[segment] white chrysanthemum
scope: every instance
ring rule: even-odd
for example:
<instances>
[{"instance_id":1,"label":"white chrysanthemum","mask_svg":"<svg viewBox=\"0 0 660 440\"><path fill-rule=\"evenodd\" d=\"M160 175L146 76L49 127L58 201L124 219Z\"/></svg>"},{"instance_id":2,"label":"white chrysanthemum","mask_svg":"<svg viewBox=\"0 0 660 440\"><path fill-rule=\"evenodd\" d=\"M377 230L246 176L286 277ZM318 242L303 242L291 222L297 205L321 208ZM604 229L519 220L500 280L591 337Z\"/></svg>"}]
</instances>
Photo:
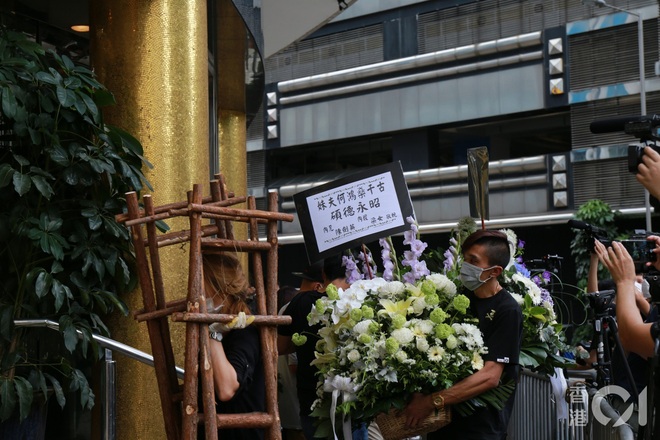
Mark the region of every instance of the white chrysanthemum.
<instances>
[{"instance_id":1,"label":"white chrysanthemum","mask_svg":"<svg viewBox=\"0 0 660 440\"><path fill-rule=\"evenodd\" d=\"M454 323L452 326L458 339L465 344L468 349L473 350L478 348L483 347L483 338L481 332L478 327L472 324L464 323Z\"/></svg>"},{"instance_id":2,"label":"white chrysanthemum","mask_svg":"<svg viewBox=\"0 0 660 440\"><path fill-rule=\"evenodd\" d=\"M379 296L384 297L389 297L398 295L404 292L405 286L402 282L398 281L392 281L382 285L378 288Z\"/></svg>"},{"instance_id":3,"label":"white chrysanthemum","mask_svg":"<svg viewBox=\"0 0 660 440\"><path fill-rule=\"evenodd\" d=\"M453 335L449 335L451 336L448 336L446 341L445 343L448 349L452 349L456 348L458 344L458 339Z\"/></svg>"},{"instance_id":4,"label":"white chrysanthemum","mask_svg":"<svg viewBox=\"0 0 660 440\"><path fill-rule=\"evenodd\" d=\"M429 348L429 344L426 338L421 337L417 337L416 340L416 348L421 352L426 352Z\"/></svg>"},{"instance_id":5,"label":"white chrysanthemum","mask_svg":"<svg viewBox=\"0 0 660 440\"><path fill-rule=\"evenodd\" d=\"M415 319L411 321L410 327L414 334L418 337L424 337L430 334L433 330L435 324L429 320Z\"/></svg>"},{"instance_id":6,"label":"white chrysanthemum","mask_svg":"<svg viewBox=\"0 0 660 440\"><path fill-rule=\"evenodd\" d=\"M549 312L548 321L555 321L556 319L556 315L555 313L553 304L551 302L546 300L547 301L543 301L542 306Z\"/></svg>"},{"instance_id":7,"label":"white chrysanthemum","mask_svg":"<svg viewBox=\"0 0 660 440\"><path fill-rule=\"evenodd\" d=\"M418 315L422 313L427 306L424 295L416 298L415 299L412 304L412 309L413 307L414 314Z\"/></svg>"},{"instance_id":8,"label":"white chrysanthemum","mask_svg":"<svg viewBox=\"0 0 660 440\"><path fill-rule=\"evenodd\" d=\"M517 303L521 306L524 304L524 299L522 295L516 293L510 292L509 292L511 296L515 299Z\"/></svg>"},{"instance_id":9,"label":"white chrysanthemum","mask_svg":"<svg viewBox=\"0 0 660 440\"><path fill-rule=\"evenodd\" d=\"M483 359L479 353L475 351L472 358L471 363L473 369L476 370L480 370L484 367L484 363Z\"/></svg>"},{"instance_id":10,"label":"white chrysanthemum","mask_svg":"<svg viewBox=\"0 0 660 440\"><path fill-rule=\"evenodd\" d=\"M531 298L534 305L540 305L542 301L541 291L539 287L532 280L517 273L512 275L512 280L515 282L522 282L525 286L527 293Z\"/></svg>"},{"instance_id":11,"label":"white chrysanthemum","mask_svg":"<svg viewBox=\"0 0 660 440\"><path fill-rule=\"evenodd\" d=\"M503 229L499 231L506 234L510 250L510 260L506 268L507 269L511 267L515 264L515 254L517 246L518 241L517 236L513 230L509 229Z\"/></svg>"},{"instance_id":12,"label":"white chrysanthemum","mask_svg":"<svg viewBox=\"0 0 660 440\"><path fill-rule=\"evenodd\" d=\"M415 338L414 333L408 328L395 329L392 333L392 337L394 337L400 345L404 345L409 343Z\"/></svg>"},{"instance_id":13,"label":"white chrysanthemum","mask_svg":"<svg viewBox=\"0 0 660 440\"><path fill-rule=\"evenodd\" d=\"M427 352L429 360L434 362L438 362L442 360L444 356L445 352L444 348L443 348L439 346L434 346L429 348Z\"/></svg>"},{"instance_id":14,"label":"white chrysanthemum","mask_svg":"<svg viewBox=\"0 0 660 440\"><path fill-rule=\"evenodd\" d=\"M350 351L347 356L348 360L353 363L359 360L361 357L360 352L354 349Z\"/></svg>"},{"instance_id":15,"label":"white chrysanthemum","mask_svg":"<svg viewBox=\"0 0 660 440\"><path fill-rule=\"evenodd\" d=\"M372 319L365 319L365 320L358 322L353 328L353 332L358 335L366 333L368 333L370 325L374 322Z\"/></svg>"},{"instance_id":16,"label":"white chrysanthemum","mask_svg":"<svg viewBox=\"0 0 660 440\"><path fill-rule=\"evenodd\" d=\"M408 357L407 353L403 350L399 350L395 353L395 357L399 362L403 362L407 360L408 358Z\"/></svg>"},{"instance_id":17,"label":"white chrysanthemum","mask_svg":"<svg viewBox=\"0 0 660 440\"><path fill-rule=\"evenodd\" d=\"M451 298L455 295L457 291L456 286L448 277L442 274L437 273L433 273L426 277L435 284L437 290L443 292L447 296Z\"/></svg>"}]
</instances>

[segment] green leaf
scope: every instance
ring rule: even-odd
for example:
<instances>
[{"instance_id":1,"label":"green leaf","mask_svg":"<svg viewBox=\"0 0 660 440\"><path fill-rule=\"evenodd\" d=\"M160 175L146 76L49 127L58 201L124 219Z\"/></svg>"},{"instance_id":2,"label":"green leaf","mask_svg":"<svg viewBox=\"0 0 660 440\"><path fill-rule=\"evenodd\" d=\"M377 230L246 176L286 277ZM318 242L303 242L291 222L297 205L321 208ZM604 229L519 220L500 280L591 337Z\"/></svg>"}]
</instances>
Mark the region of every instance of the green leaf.
<instances>
[{"instance_id":1,"label":"green leaf","mask_svg":"<svg viewBox=\"0 0 660 440\"><path fill-rule=\"evenodd\" d=\"M101 122L100 121L99 116L99 111L97 106L93 99L88 95L84 93L79 93L79 97L82 99L86 106L89 111L93 117L93 120L97 123Z\"/></svg>"},{"instance_id":2,"label":"green leaf","mask_svg":"<svg viewBox=\"0 0 660 440\"><path fill-rule=\"evenodd\" d=\"M59 85L58 84L56 91L56 95L61 106L66 107L68 107L67 98L67 90L63 87Z\"/></svg>"},{"instance_id":3,"label":"green leaf","mask_svg":"<svg viewBox=\"0 0 660 440\"><path fill-rule=\"evenodd\" d=\"M5 163L1 164L0 165L0 188L3 188L9 184L15 171L9 164Z\"/></svg>"},{"instance_id":4,"label":"green leaf","mask_svg":"<svg viewBox=\"0 0 660 440\"><path fill-rule=\"evenodd\" d=\"M39 71L41 72L37 72L35 76L37 80L48 84L54 85L58 85L59 83L58 79L56 79L53 75L46 73L48 72Z\"/></svg>"},{"instance_id":5,"label":"green leaf","mask_svg":"<svg viewBox=\"0 0 660 440\"><path fill-rule=\"evenodd\" d=\"M53 281L52 277L49 273L44 270L42 270L37 277L35 283L35 289L36 293L39 298L43 298L50 290Z\"/></svg>"},{"instance_id":6,"label":"green leaf","mask_svg":"<svg viewBox=\"0 0 660 440\"><path fill-rule=\"evenodd\" d=\"M40 193L48 200L55 194L51 186L44 177L36 175L37 176L31 176L32 182Z\"/></svg>"},{"instance_id":7,"label":"green leaf","mask_svg":"<svg viewBox=\"0 0 660 440\"><path fill-rule=\"evenodd\" d=\"M64 86L68 89L76 89L81 87L82 83L80 79L76 77L68 77L64 79Z\"/></svg>"},{"instance_id":8,"label":"green leaf","mask_svg":"<svg viewBox=\"0 0 660 440\"><path fill-rule=\"evenodd\" d=\"M61 408L64 408L66 401L61 383L54 377L48 373L44 373L44 375L48 380L54 392L57 402Z\"/></svg>"},{"instance_id":9,"label":"green leaf","mask_svg":"<svg viewBox=\"0 0 660 440\"><path fill-rule=\"evenodd\" d=\"M23 156L18 154L14 154L13 157L19 165L23 166L27 166L30 165L30 161L26 158Z\"/></svg>"},{"instance_id":10,"label":"green leaf","mask_svg":"<svg viewBox=\"0 0 660 440\"><path fill-rule=\"evenodd\" d=\"M76 110L79 114L84 115L86 112L86 107L84 101L78 97L79 96L74 95L73 100L73 106L74 104Z\"/></svg>"},{"instance_id":11,"label":"green leaf","mask_svg":"<svg viewBox=\"0 0 660 440\"><path fill-rule=\"evenodd\" d=\"M31 180L29 176L16 171L13 175L13 182L15 191L21 196L25 195L29 191L31 187Z\"/></svg>"},{"instance_id":12,"label":"green leaf","mask_svg":"<svg viewBox=\"0 0 660 440\"><path fill-rule=\"evenodd\" d=\"M32 369L29 374L28 380L38 388L34 391L43 393L44 400L48 395L48 391L46 381L44 376L41 370Z\"/></svg>"},{"instance_id":13,"label":"green leaf","mask_svg":"<svg viewBox=\"0 0 660 440\"><path fill-rule=\"evenodd\" d=\"M15 118L16 113L16 109L18 105L14 93L10 87L4 87L2 90L2 111L5 116L11 119Z\"/></svg>"},{"instance_id":14,"label":"green leaf","mask_svg":"<svg viewBox=\"0 0 660 440\"><path fill-rule=\"evenodd\" d=\"M28 416L32 404L33 396L33 388L29 381L23 377L19 376L15 376L14 381L16 392L18 397L19 409L19 420L23 420Z\"/></svg>"},{"instance_id":15,"label":"green leaf","mask_svg":"<svg viewBox=\"0 0 660 440\"><path fill-rule=\"evenodd\" d=\"M55 299L54 307L56 312L59 312L66 298L66 294L65 287L59 280L53 279L51 291Z\"/></svg>"},{"instance_id":16,"label":"green leaf","mask_svg":"<svg viewBox=\"0 0 660 440\"><path fill-rule=\"evenodd\" d=\"M62 146L58 145L49 150L50 157L53 161L59 165L64 166L69 166L70 162L68 154Z\"/></svg>"},{"instance_id":17,"label":"green leaf","mask_svg":"<svg viewBox=\"0 0 660 440\"><path fill-rule=\"evenodd\" d=\"M70 316L64 315L59 318L60 331L63 335L65 346L70 353L74 351L78 341L78 337L76 329Z\"/></svg>"},{"instance_id":18,"label":"green leaf","mask_svg":"<svg viewBox=\"0 0 660 440\"><path fill-rule=\"evenodd\" d=\"M8 419L12 414L14 410L16 403L16 392L12 380L11 380L5 376L0 376L0 421L4 421Z\"/></svg>"},{"instance_id":19,"label":"green leaf","mask_svg":"<svg viewBox=\"0 0 660 440\"><path fill-rule=\"evenodd\" d=\"M536 359L530 356L522 350L519 355L519 360L520 364L527 367L532 368L538 367L540 364Z\"/></svg>"}]
</instances>

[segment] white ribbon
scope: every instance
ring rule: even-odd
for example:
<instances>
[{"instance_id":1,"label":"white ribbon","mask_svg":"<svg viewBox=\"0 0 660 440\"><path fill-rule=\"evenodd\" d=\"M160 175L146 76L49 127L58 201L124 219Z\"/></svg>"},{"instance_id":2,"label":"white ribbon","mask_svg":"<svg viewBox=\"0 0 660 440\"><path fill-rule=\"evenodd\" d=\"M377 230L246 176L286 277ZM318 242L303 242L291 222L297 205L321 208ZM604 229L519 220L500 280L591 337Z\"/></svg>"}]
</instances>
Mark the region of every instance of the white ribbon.
<instances>
[{"instance_id":1,"label":"white ribbon","mask_svg":"<svg viewBox=\"0 0 660 440\"><path fill-rule=\"evenodd\" d=\"M339 440L336 434L336 426L335 428L337 402L340 394L340 390L336 389L332 391L332 399L330 411L330 417L332 425L333 430L334 440ZM344 440L351 440L352 438L351 419L350 415L344 415L342 419L343 428Z\"/></svg>"}]
</instances>

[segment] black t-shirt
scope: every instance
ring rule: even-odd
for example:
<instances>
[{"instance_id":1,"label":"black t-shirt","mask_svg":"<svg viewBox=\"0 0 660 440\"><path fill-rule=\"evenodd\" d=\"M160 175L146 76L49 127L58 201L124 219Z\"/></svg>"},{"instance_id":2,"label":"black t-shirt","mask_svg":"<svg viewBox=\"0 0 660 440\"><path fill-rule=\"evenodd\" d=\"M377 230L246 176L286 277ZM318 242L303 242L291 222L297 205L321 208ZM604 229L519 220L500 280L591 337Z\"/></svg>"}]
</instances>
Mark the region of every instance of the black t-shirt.
<instances>
[{"instance_id":1,"label":"black t-shirt","mask_svg":"<svg viewBox=\"0 0 660 440\"><path fill-rule=\"evenodd\" d=\"M231 400L224 402L219 401L216 395L216 412L221 413L229 413L234 414L238 413L265 412L265 385L262 362L259 329L255 326L250 326L244 329L230 331L223 336L222 344L227 358L236 371L239 388ZM264 440L264 430L255 428L242 428L238 429L219 429L219 438L233 440ZM198 438L204 438L204 424L199 424ZM209 343L218 343L213 340Z\"/></svg>"},{"instance_id":2,"label":"black t-shirt","mask_svg":"<svg viewBox=\"0 0 660 440\"><path fill-rule=\"evenodd\" d=\"M300 414L306 416L310 414L311 405L316 399L317 374L318 368L309 364L315 359L315 345L319 338L318 332L322 325L310 326L307 317L318 299L326 295L315 291L309 291L300 293L292 299L283 314L292 318L292 323L287 326L278 326L278 333L283 336L292 336L295 332L307 337L306 343L301 346L296 346L296 352L298 360L298 365L296 374L297 384L297 393L300 405Z\"/></svg>"},{"instance_id":3,"label":"black t-shirt","mask_svg":"<svg viewBox=\"0 0 660 440\"><path fill-rule=\"evenodd\" d=\"M506 290L502 289L494 296L483 299L477 297L471 292L466 293L470 301L471 312L479 319L479 327L483 334L485 347L488 347L488 353L483 356L484 361L492 361L505 364L501 382L505 383L512 381L516 384L519 373L519 356L522 338L523 326L521 308L515 300ZM452 422L446 427L427 435L428 440L436 439L449 440L453 439L468 440L493 440L505 438L507 430L508 421L512 410L515 394L515 390L506 403L503 410L499 411L489 406L476 409L472 414L466 417L462 417L456 412L452 412Z\"/></svg>"}]
</instances>

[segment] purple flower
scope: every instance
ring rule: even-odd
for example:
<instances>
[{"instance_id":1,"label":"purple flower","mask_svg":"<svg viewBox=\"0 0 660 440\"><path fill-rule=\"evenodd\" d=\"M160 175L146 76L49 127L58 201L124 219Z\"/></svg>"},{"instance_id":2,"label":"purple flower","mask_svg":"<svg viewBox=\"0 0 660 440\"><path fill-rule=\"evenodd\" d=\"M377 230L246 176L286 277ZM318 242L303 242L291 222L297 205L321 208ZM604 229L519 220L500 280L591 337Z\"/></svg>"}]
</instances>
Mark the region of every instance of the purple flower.
<instances>
[{"instance_id":1,"label":"purple flower","mask_svg":"<svg viewBox=\"0 0 660 440\"><path fill-rule=\"evenodd\" d=\"M455 249L452 245L444 252L443 257L444 255L444 260L443 265L445 273L450 270L453 267L454 263L454 257Z\"/></svg>"},{"instance_id":2,"label":"purple flower","mask_svg":"<svg viewBox=\"0 0 660 440\"><path fill-rule=\"evenodd\" d=\"M550 293L547 289L541 288L540 289L541 293L541 297L542 303L548 302L551 306L554 306L554 302L552 297Z\"/></svg>"},{"instance_id":3,"label":"purple flower","mask_svg":"<svg viewBox=\"0 0 660 440\"><path fill-rule=\"evenodd\" d=\"M514 265L517 271L522 275L528 278L530 278L531 275L529 271L525 266L524 264L516 262Z\"/></svg>"},{"instance_id":4,"label":"purple flower","mask_svg":"<svg viewBox=\"0 0 660 440\"><path fill-rule=\"evenodd\" d=\"M517 247L520 249L523 249L525 245L525 242L523 240L519 240L518 243Z\"/></svg>"},{"instance_id":5,"label":"purple flower","mask_svg":"<svg viewBox=\"0 0 660 440\"><path fill-rule=\"evenodd\" d=\"M427 248L428 244L420 240L414 240L411 244L410 242L411 251L417 255L418 257L422 255L423 251Z\"/></svg>"},{"instance_id":6,"label":"purple flower","mask_svg":"<svg viewBox=\"0 0 660 440\"><path fill-rule=\"evenodd\" d=\"M411 230L409 230L404 232L404 238L403 243L404 245L408 245L412 243L416 238L416 233L415 233Z\"/></svg>"},{"instance_id":7,"label":"purple flower","mask_svg":"<svg viewBox=\"0 0 660 440\"><path fill-rule=\"evenodd\" d=\"M352 256L342 256L342 263L346 270L347 283L350 284L358 280L363 279L363 277L359 270L357 265L355 261Z\"/></svg>"},{"instance_id":8,"label":"purple flower","mask_svg":"<svg viewBox=\"0 0 660 440\"><path fill-rule=\"evenodd\" d=\"M542 273L542 277L545 282L545 283L549 283L551 279L551 273L547 270Z\"/></svg>"}]
</instances>

